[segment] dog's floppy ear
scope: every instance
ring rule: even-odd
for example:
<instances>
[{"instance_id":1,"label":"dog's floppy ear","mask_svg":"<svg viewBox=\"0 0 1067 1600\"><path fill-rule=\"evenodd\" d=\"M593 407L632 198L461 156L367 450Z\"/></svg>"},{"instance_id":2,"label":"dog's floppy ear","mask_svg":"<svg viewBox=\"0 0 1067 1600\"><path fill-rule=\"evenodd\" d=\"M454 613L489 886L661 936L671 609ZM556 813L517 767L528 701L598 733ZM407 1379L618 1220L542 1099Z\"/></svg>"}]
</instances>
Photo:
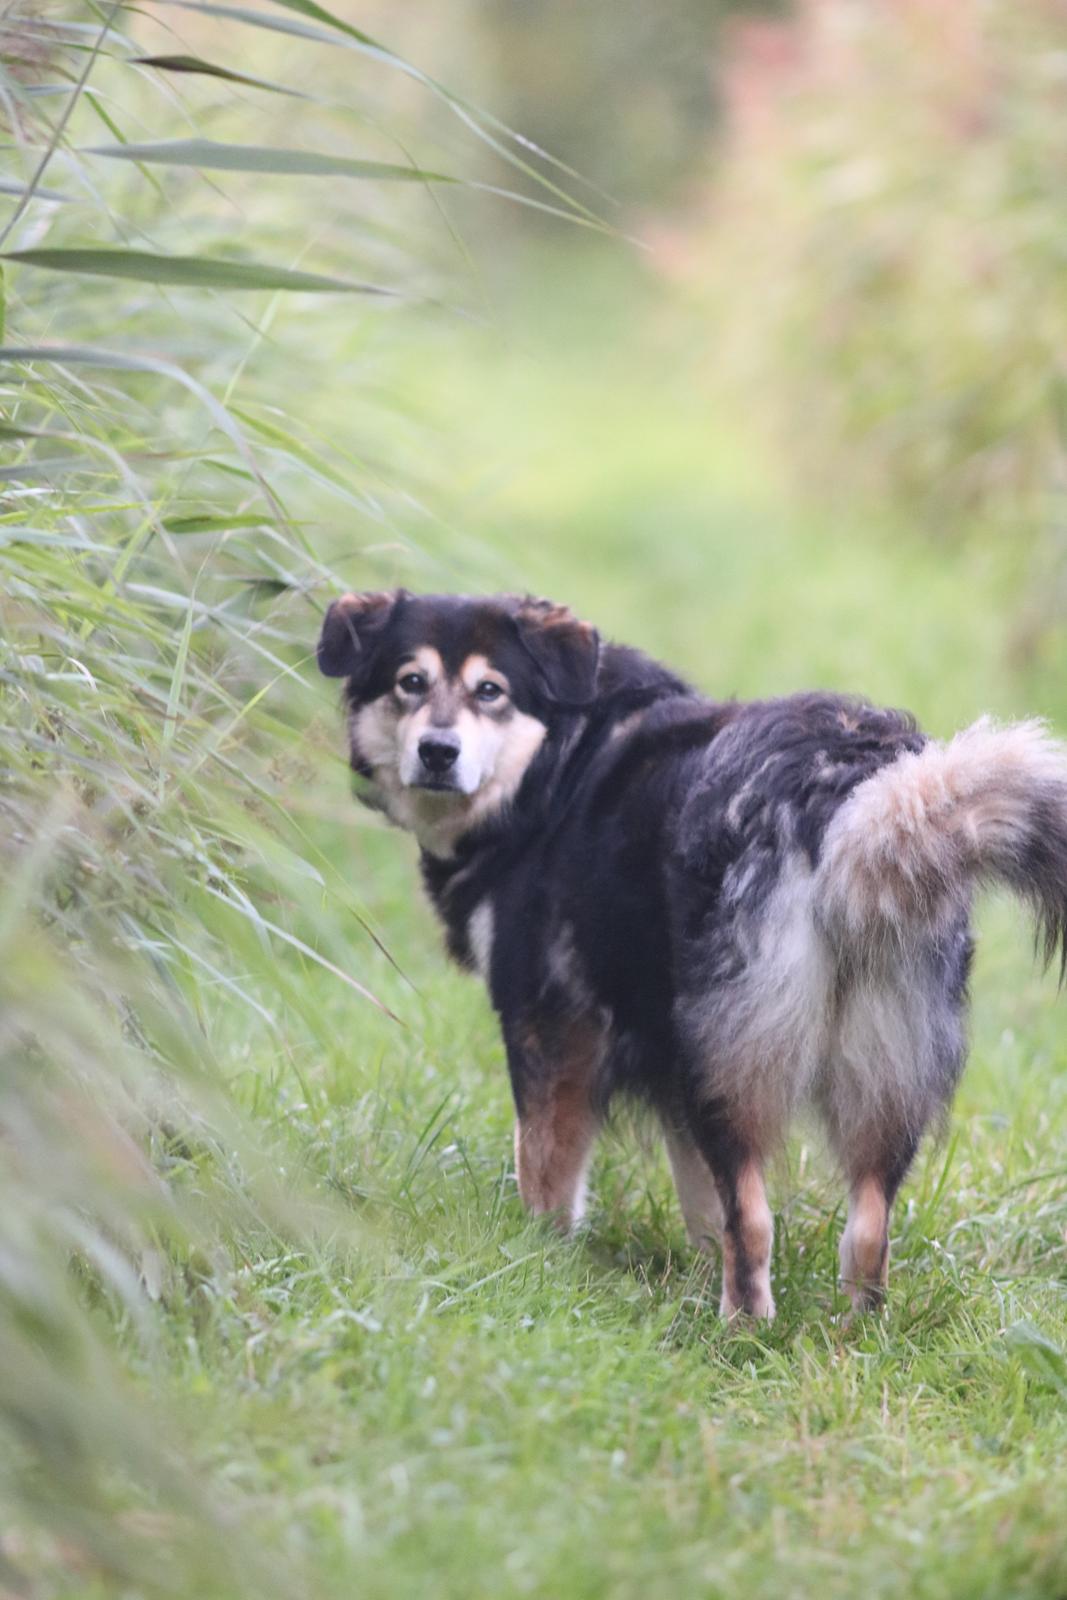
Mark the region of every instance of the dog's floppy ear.
<instances>
[{"instance_id":1,"label":"dog's floppy ear","mask_svg":"<svg viewBox=\"0 0 1067 1600\"><path fill-rule=\"evenodd\" d=\"M575 706L587 705L594 697L600 648L599 634L593 626L580 620L565 606L528 596L518 601L514 618L521 642L534 661L551 698L559 703Z\"/></svg>"},{"instance_id":2,"label":"dog's floppy ear","mask_svg":"<svg viewBox=\"0 0 1067 1600\"><path fill-rule=\"evenodd\" d=\"M317 649L317 659L320 672L329 677L358 678L366 676L397 601L405 594L403 590L344 595L329 606L324 619Z\"/></svg>"}]
</instances>

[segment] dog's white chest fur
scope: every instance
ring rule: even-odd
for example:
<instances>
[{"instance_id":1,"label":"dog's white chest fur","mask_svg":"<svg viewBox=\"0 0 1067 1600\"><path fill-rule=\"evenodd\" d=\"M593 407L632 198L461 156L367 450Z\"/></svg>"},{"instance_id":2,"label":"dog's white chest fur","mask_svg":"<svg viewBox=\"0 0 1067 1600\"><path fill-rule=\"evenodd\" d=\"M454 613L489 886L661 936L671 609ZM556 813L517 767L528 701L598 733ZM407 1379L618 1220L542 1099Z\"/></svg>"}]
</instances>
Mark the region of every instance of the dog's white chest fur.
<instances>
[{"instance_id":1,"label":"dog's white chest fur","mask_svg":"<svg viewBox=\"0 0 1067 1600\"><path fill-rule=\"evenodd\" d=\"M485 982L489 981L494 933L494 912L491 898L485 897L475 908L468 921L468 939L476 969Z\"/></svg>"}]
</instances>

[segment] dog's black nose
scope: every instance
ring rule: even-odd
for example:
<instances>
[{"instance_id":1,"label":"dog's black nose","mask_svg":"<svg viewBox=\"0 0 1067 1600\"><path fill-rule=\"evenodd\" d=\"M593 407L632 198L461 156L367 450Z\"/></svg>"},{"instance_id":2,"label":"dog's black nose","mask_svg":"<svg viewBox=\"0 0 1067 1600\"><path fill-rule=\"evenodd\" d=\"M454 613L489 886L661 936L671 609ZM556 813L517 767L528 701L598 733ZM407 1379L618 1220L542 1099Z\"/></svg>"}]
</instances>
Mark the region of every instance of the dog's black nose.
<instances>
[{"instance_id":1,"label":"dog's black nose","mask_svg":"<svg viewBox=\"0 0 1067 1600\"><path fill-rule=\"evenodd\" d=\"M460 746L458 735L441 732L423 738L419 741L418 752L423 765L428 772L435 775L442 775L454 766L459 756Z\"/></svg>"}]
</instances>

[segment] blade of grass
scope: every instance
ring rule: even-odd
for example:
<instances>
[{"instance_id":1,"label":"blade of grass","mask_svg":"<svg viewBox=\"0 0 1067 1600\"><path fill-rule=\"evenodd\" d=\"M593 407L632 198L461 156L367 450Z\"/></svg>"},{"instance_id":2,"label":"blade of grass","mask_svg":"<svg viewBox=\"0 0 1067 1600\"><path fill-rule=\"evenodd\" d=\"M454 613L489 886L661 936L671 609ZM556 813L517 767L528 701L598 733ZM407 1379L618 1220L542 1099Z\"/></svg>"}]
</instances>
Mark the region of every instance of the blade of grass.
<instances>
[{"instance_id":1,"label":"blade of grass","mask_svg":"<svg viewBox=\"0 0 1067 1600\"><path fill-rule=\"evenodd\" d=\"M263 146L228 144L205 139L185 139L116 146L86 147L79 154L165 165L298 176L346 176L351 178L451 184L463 181L449 175L413 166Z\"/></svg>"},{"instance_id":2,"label":"blade of grass","mask_svg":"<svg viewBox=\"0 0 1067 1600\"><path fill-rule=\"evenodd\" d=\"M231 897L212 884L207 884L208 891L233 910L252 920L256 925L299 951L345 984L400 1026L407 1027L402 1019L357 980L316 951L304 941L288 932L266 917L246 899L244 903Z\"/></svg>"},{"instance_id":3,"label":"blade of grass","mask_svg":"<svg viewBox=\"0 0 1067 1600\"><path fill-rule=\"evenodd\" d=\"M293 98L311 100L311 96L278 83L217 65L189 54L136 56L128 58L128 64L146 66L162 71L194 75L204 75L248 86L267 90Z\"/></svg>"},{"instance_id":4,"label":"blade of grass","mask_svg":"<svg viewBox=\"0 0 1067 1600\"><path fill-rule=\"evenodd\" d=\"M0 177L0 195L17 196L26 196L31 199L56 203L70 203L73 197L61 193L57 191L45 188L39 185L34 189L18 181Z\"/></svg>"},{"instance_id":5,"label":"blade of grass","mask_svg":"<svg viewBox=\"0 0 1067 1600\"><path fill-rule=\"evenodd\" d=\"M89 248L41 248L0 252L0 258L45 270L121 278L162 285L245 290L286 289L296 292L332 292L394 297L398 292L382 286L356 282L264 264L197 256L164 256L144 251Z\"/></svg>"},{"instance_id":6,"label":"blade of grass","mask_svg":"<svg viewBox=\"0 0 1067 1600\"><path fill-rule=\"evenodd\" d=\"M180 702L194 619L194 606L191 602L187 609L176 652L161 737L157 795L161 804L164 798L166 782L166 760L172 746L177 725ZM195 600L195 585L191 598Z\"/></svg>"}]
</instances>

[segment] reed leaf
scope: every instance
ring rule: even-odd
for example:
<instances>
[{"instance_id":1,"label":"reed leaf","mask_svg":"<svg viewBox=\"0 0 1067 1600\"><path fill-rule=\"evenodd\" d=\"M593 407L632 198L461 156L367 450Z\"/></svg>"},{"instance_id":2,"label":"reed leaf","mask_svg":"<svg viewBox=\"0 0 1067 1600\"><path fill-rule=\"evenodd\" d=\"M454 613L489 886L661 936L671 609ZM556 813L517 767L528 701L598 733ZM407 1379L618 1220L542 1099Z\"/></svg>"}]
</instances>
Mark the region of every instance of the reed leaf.
<instances>
[{"instance_id":1,"label":"reed leaf","mask_svg":"<svg viewBox=\"0 0 1067 1600\"><path fill-rule=\"evenodd\" d=\"M358 294L391 297L398 292L379 285L352 282L324 275L255 262L233 261L201 256L165 256L146 251L101 248L41 247L0 253L0 259L49 271L127 279L159 285L241 290L285 290L297 292Z\"/></svg>"}]
</instances>

